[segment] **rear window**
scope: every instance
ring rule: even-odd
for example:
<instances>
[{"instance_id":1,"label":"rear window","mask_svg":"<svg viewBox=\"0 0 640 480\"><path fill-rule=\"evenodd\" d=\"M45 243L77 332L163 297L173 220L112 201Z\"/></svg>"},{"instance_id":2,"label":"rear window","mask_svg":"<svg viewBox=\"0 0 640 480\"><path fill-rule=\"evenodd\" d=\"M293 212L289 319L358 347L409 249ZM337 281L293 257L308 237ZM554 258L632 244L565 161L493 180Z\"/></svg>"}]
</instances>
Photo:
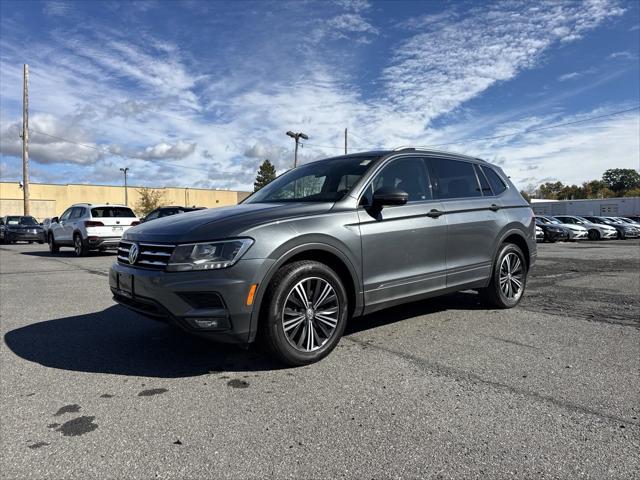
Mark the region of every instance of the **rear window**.
<instances>
[{"instance_id":1,"label":"rear window","mask_svg":"<svg viewBox=\"0 0 640 480\"><path fill-rule=\"evenodd\" d=\"M126 207L111 207L108 206L104 207L96 207L91 209L91 213L93 218L99 218L130 217L135 217L135 215L131 209Z\"/></svg>"},{"instance_id":2,"label":"rear window","mask_svg":"<svg viewBox=\"0 0 640 480\"><path fill-rule=\"evenodd\" d=\"M431 163L436 179L436 187L435 189L436 197L441 199L456 198L478 197L482 196L474 168L472 163L460 161L443 159L431 159Z\"/></svg>"},{"instance_id":3,"label":"rear window","mask_svg":"<svg viewBox=\"0 0 640 480\"><path fill-rule=\"evenodd\" d=\"M495 195L498 195L506 190L506 185L504 182L493 169L485 166L481 167L485 174L488 180Z\"/></svg>"}]
</instances>

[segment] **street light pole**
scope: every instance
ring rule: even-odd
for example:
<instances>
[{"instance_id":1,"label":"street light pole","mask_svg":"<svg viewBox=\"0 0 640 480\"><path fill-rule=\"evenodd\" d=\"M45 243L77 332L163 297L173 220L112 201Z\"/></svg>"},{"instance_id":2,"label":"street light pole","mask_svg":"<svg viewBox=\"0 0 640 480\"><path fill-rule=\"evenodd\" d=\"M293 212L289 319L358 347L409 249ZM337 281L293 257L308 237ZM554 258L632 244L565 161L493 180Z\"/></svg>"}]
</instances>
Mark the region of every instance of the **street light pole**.
<instances>
[{"instance_id":1,"label":"street light pole","mask_svg":"<svg viewBox=\"0 0 640 480\"><path fill-rule=\"evenodd\" d=\"M299 141L300 138L307 140L309 138L306 134L301 132L295 133L291 131L287 131L285 135L289 136L295 140L294 161L294 169L297 165L297 160Z\"/></svg>"},{"instance_id":2,"label":"street light pole","mask_svg":"<svg viewBox=\"0 0 640 480\"><path fill-rule=\"evenodd\" d=\"M124 167L126 168L120 168L120 172L121 170L124 174L124 180L125 200L125 205L129 206L128 205L128 201L127 178L127 172L129 171L129 167Z\"/></svg>"}]
</instances>

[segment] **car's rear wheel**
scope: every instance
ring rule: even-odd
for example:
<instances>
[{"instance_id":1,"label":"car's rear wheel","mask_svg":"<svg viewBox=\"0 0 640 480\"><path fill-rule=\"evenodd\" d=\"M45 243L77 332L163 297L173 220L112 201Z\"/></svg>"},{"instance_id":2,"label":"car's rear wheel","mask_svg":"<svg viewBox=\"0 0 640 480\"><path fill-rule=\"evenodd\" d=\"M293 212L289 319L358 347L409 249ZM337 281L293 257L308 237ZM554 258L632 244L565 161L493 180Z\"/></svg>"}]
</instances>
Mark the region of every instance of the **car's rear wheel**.
<instances>
[{"instance_id":1,"label":"car's rear wheel","mask_svg":"<svg viewBox=\"0 0 640 480\"><path fill-rule=\"evenodd\" d=\"M50 253L59 253L59 246L56 244L53 233L49 233L48 237L48 241L49 249Z\"/></svg>"},{"instance_id":2,"label":"car's rear wheel","mask_svg":"<svg viewBox=\"0 0 640 480\"><path fill-rule=\"evenodd\" d=\"M81 235L77 232L74 236L74 252L76 256L80 257L85 256L87 255L89 251L82 239Z\"/></svg>"},{"instance_id":3,"label":"car's rear wheel","mask_svg":"<svg viewBox=\"0 0 640 480\"><path fill-rule=\"evenodd\" d=\"M349 310L347 293L338 275L326 265L319 262L303 260L287 265L277 272L265 297L269 302L261 322L261 334L263 342L267 349L283 363L293 366L309 364L317 361L329 354L337 345L346 325Z\"/></svg>"},{"instance_id":4,"label":"car's rear wheel","mask_svg":"<svg viewBox=\"0 0 640 480\"><path fill-rule=\"evenodd\" d=\"M599 231L598 231L594 229L588 231L588 239L594 241L594 240L598 240L600 239L600 235Z\"/></svg>"},{"instance_id":5,"label":"car's rear wheel","mask_svg":"<svg viewBox=\"0 0 640 480\"><path fill-rule=\"evenodd\" d=\"M527 273L527 265L526 260L522 251L517 245L511 243L507 243L502 245L494 265L492 277L489 286L481 290L480 293L486 302L495 307L500 308L511 308L517 305L520 301L524 293L526 287Z\"/></svg>"}]
</instances>

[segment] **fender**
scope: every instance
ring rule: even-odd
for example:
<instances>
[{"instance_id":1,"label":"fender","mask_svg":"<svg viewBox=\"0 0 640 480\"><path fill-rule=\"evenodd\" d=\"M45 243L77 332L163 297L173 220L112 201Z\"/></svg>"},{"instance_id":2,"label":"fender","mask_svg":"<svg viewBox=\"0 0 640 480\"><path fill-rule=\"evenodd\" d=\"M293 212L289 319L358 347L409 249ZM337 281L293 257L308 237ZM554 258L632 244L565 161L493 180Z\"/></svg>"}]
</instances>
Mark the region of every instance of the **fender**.
<instances>
[{"instance_id":1,"label":"fender","mask_svg":"<svg viewBox=\"0 0 640 480\"><path fill-rule=\"evenodd\" d=\"M288 249L283 253L279 253L282 249L287 249L286 244L272 253L278 257L276 261L269 269L259 284L256 294L250 322L249 343L255 340L261 307L264 296L271 280L280 267L293 257L306 251L315 250L323 250L336 256L347 266L355 291L356 304L354 307L354 316L359 316L363 309L363 290L361 280L354 265L344 253L334 246L324 243L313 242L300 244Z\"/></svg>"},{"instance_id":2,"label":"fender","mask_svg":"<svg viewBox=\"0 0 640 480\"><path fill-rule=\"evenodd\" d=\"M531 251L530 242L525 232L520 228L519 228L517 223L513 223L505 226L498 237L498 241L496 243L492 257L492 265L495 266L496 259L499 252L500 247L506 238L514 234L519 236L527 244L529 251L529 261L531 266L534 260L532 257L533 252Z\"/></svg>"}]
</instances>

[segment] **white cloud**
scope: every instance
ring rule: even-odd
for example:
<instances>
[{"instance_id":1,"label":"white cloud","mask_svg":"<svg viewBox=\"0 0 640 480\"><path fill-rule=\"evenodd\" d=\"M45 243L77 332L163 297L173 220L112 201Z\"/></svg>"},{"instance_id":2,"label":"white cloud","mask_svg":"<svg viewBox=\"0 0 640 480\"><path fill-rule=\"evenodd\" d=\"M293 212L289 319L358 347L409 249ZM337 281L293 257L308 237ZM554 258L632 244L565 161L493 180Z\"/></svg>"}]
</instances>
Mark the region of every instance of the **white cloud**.
<instances>
[{"instance_id":1,"label":"white cloud","mask_svg":"<svg viewBox=\"0 0 640 480\"><path fill-rule=\"evenodd\" d=\"M558 81L562 82L575 79L581 76L581 73L577 72L570 72L572 73L563 74L558 77Z\"/></svg>"}]
</instances>

